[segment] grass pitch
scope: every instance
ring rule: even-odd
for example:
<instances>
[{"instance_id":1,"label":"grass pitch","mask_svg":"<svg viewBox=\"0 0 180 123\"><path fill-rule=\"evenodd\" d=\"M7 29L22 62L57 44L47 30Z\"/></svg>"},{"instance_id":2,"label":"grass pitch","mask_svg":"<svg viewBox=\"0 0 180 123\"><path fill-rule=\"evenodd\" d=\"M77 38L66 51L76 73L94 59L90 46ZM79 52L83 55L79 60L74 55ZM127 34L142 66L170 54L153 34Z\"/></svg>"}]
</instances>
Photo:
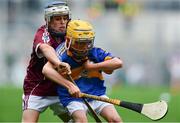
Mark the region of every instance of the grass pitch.
<instances>
[{"instance_id":1,"label":"grass pitch","mask_svg":"<svg viewBox=\"0 0 180 123\"><path fill-rule=\"evenodd\" d=\"M162 119L155 122L180 122L180 116L179 118L180 110L180 91L176 93L170 93L170 89L167 87L142 87L122 86L118 85L118 86L113 87L112 91L107 93L110 98L116 98L122 100L131 102L144 103L149 103L157 101L163 98L164 99L169 101L168 103L169 109L167 115ZM23 89L10 86L1 86L0 89L0 122L19 122L21 121L22 109L21 107L22 103L22 90ZM152 122L151 120L138 113L132 111L121 107L116 106L116 108L122 118L124 122ZM49 109L40 115L40 117L39 121L42 122L59 122L59 119L53 115L53 114ZM89 121L93 122L95 120L89 116Z\"/></svg>"}]
</instances>

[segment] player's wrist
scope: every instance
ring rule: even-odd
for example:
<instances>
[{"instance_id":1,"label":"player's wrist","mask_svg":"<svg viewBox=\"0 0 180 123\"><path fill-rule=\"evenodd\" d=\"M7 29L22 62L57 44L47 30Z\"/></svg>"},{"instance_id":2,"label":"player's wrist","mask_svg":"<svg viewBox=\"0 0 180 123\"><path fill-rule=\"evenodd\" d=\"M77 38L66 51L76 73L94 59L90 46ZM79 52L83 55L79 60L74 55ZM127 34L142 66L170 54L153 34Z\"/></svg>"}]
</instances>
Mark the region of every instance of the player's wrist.
<instances>
[{"instance_id":1,"label":"player's wrist","mask_svg":"<svg viewBox=\"0 0 180 123\"><path fill-rule=\"evenodd\" d=\"M94 63L91 65L91 69L94 70L101 70L101 64L99 63Z\"/></svg>"},{"instance_id":2,"label":"player's wrist","mask_svg":"<svg viewBox=\"0 0 180 123\"><path fill-rule=\"evenodd\" d=\"M73 88L75 86L72 82L68 81L67 84L66 88L69 90L71 90L71 88Z\"/></svg>"}]
</instances>

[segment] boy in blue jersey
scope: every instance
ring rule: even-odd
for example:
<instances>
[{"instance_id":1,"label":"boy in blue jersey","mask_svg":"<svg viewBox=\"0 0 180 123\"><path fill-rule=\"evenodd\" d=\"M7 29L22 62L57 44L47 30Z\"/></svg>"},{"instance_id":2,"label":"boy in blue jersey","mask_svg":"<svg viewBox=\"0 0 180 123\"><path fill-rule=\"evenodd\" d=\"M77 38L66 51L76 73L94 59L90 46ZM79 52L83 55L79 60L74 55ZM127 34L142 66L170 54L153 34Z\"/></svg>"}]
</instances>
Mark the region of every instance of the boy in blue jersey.
<instances>
[{"instance_id":1,"label":"boy in blue jersey","mask_svg":"<svg viewBox=\"0 0 180 123\"><path fill-rule=\"evenodd\" d=\"M75 81L81 92L85 93L99 96L106 97L106 88L104 85L104 80L102 75L102 71L103 72L110 74L116 69L122 67L122 62L119 58L112 56L112 54L101 49L93 46L94 42L95 32L94 34L93 28L90 23L80 20L73 20L68 23L67 28L66 39L65 43L58 46L56 50L58 56L61 61L68 63L71 67L71 75ZM50 79L56 82L60 82L63 84L58 86L57 91L61 102L68 110L70 114L73 118L75 122L87 122L87 118L86 114L88 109L80 97L80 92L72 95L72 90L65 84L70 82L66 77L66 71L61 70L57 70L51 63L48 63L44 66L43 71L44 75ZM121 119L113 105L108 103L98 101L90 99L88 100L93 109L104 118L107 122L121 122Z\"/></svg>"}]
</instances>

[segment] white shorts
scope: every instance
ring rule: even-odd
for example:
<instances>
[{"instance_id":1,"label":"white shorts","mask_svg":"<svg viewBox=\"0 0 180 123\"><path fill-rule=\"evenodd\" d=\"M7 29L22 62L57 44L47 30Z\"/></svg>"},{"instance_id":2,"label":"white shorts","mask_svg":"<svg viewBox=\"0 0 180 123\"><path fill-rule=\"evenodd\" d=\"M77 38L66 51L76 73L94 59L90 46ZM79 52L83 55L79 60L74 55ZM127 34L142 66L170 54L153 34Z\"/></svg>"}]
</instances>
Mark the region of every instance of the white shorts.
<instances>
[{"instance_id":1,"label":"white shorts","mask_svg":"<svg viewBox=\"0 0 180 123\"><path fill-rule=\"evenodd\" d=\"M70 116L74 113L72 112L74 112L78 110L84 110L86 113L88 110L88 109L85 103L77 101L74 101L70 102L67 106L68 112L69 110ZM98 114L100 114L104 107L105 108L107 106L112 105L112 104L100 101L94 100L92 101L89 102L89 103L93 110ZM100 96L102 97L109 98L105 95Z\"/></svg>"},{"instance_id":2,"label":"white shorts","mask_svg":"<svg viewBox=\"0 0 180 123\"><path fill-rule=\"evenodd\" d=\"M50 107L50 109L54 111L54 115L58 115L63 114L68 112L68 110L64 107L63 106L60 102L58 96L42 96L26 95L27 96L23 95L23 102L22 106L23 110L30 109L32 109L40 112L40 113L44 111L49 107Z\"/></svg>"}]
</instances>

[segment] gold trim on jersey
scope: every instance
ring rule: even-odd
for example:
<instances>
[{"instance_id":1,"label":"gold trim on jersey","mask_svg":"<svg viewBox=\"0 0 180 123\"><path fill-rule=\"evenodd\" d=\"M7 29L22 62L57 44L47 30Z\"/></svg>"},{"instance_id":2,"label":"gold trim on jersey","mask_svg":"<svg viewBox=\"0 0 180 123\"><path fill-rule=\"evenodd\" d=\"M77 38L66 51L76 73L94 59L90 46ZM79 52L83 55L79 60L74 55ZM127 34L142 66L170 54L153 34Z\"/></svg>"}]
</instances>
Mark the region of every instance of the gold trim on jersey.
<instances>
[{"instance_id":1,"label":"gold trim on jersey","mask_svg":"<svg viewBox=\"0 0 180 123\"><path fill-rule=\"evenodd\" d=\"M82 66L74 69L72 69L71 73L72 71L71 75L74 80L75 80L81 77L81 75L80 77L82 70L83 72L83 67Z\"/></svg>"},{"instance_id":2,"label":"gold trim on jersey","mask_svg":"<svg viewBox=\"0 0 180 123\"><path fill-rule=\"evenodd\" d=\"M104 80L102 73L98 71L88 71L86 70L82 67L77 67L79 68L72 69L72 74L71 74L73 79L76 80L80 78L80 77L95 78L99 78L100 80Z\"/></svg>"}]
</instances>

